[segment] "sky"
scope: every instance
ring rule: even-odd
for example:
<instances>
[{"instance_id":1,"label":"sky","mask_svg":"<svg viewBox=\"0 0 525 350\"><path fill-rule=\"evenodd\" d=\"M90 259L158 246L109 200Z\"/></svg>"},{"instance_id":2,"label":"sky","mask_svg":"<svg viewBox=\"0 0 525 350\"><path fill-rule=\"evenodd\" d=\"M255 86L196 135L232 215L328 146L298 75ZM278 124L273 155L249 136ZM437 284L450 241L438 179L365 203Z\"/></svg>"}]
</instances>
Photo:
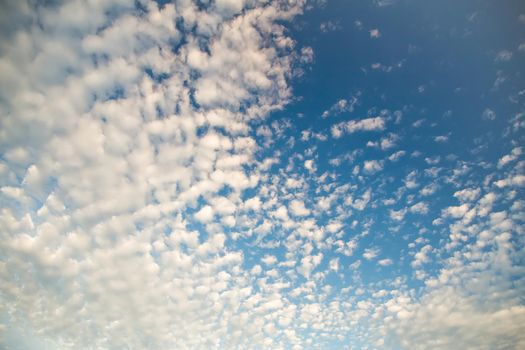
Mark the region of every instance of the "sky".
<instances>
[{"instance_id":1,"label":"sky","mask_svg":"<svg viewBox=\"0 0 525 350\"><path fill-rule=\"evenodd\" d=\"M0 348L14 350L127 349L524 349L525 343L525 3L517 0L418 1L414 0L77 0L59 1L9 0L0 2Z\"/></svg>"}]
</instances>

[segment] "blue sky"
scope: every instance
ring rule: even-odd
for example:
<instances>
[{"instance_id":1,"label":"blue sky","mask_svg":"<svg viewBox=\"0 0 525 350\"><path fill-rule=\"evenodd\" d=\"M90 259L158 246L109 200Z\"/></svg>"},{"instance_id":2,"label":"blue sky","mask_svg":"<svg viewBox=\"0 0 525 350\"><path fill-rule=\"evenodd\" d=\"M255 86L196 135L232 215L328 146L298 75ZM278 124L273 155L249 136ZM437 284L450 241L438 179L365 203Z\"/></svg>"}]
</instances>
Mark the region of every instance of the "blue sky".
<instances>
[{"instance_id":1,"label":"blue sky","mask_svg":"<svg viewBox=\"0 0 525 350\"><path fill-rule=\"evenodd\" d=\"M525 6L519 1L317 0L90 1L58 2L7 1L0 6L0 297L0 348L14 349L519 349L525 347L524 193L525 83Z\"/></svg>"}]
</instances>

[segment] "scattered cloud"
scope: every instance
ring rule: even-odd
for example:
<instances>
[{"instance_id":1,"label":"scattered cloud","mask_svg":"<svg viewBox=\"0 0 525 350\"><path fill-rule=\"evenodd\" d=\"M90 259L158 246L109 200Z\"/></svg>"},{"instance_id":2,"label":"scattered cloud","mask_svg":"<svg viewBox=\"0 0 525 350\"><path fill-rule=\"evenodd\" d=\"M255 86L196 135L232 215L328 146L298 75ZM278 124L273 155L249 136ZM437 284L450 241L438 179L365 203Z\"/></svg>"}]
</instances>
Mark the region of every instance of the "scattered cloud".
<instances>
[{"instance_id":1,"label":"scattered cloud","mask_svg":"<svg viewBox=\"0 0 525 350\"><path fill-rule=\"evenodd\" d=\"M353 120L336 124L331 127L331 133L334 138L338 138L345 134L350 134L361 131L380 131L385 129L386 124L384 119L380 117L375 117L373 118L368 118L360 120Z\"/></svg>"},{"instance_id":2,"label":"scattered cloud","mask_svg":"<svg viewBox=\"0 0 525 350\"><path fill-rule=\"evenodd\" d=\"M496 114L492 109L488 108L487 108L483 111L482 116L482 117L485 121L486 120L492 121L496 119Z\"/></svg>"},{"instance_id":3,"label":"scattered cloud","mask_svg":"<svg viewBox=\"0 0 525 350\"><path fill-rule=\"evenodd\" d=\"M371 38L376 39L380 37L381 35L380 31L378 30L380 29L374 28L376 29L371 29L369 32Z\"/></svg>"},{"instance_id":4,"label":"scattered cloud","mask_svg":"<svg viewBox=\"0 0 525 350\"><path fill-rule=\"evenodd\" d=\"M507 62L511 60L513 56L513 53L510 51L506 50L502 50L497 53L495 59L496 62Z\"/></svg>"},{"instance_id":5,"label":"scattered cloud","mask_svg":"<svg viewBox=\"0 0 525 350\"><path fill-rule=\"evenodd\" d=\"M393 263L392 259L388 259L389 258L385 259L382 259L378 261L378 264L382 266L389 266L393 264Z\"/></svg>"},{"instance_id":6,"label":"scattered cloud","mask_svg":"<svg viewBox=\"0 0 525 350\"><path fill-rule=\"evenodd\" d=\"M367 260L371 260L377 257L379 253L379 249L375 248L366 248L363 254L363 258L364 258Z\"/></svg>"},{"instance_id":7,"label":"scattered cloud","mask_svg":"<svg viewBox=\"0 0 525 350\"><path fill-rule=\"evenodd\" d=\"M219 0L174 2L105 0L95 1L39 2L20 0L0 3L0 270L0 348L13 349L231 349L383 348L388 349L495 349L524 347L523 218L525 214L523 140L524 118L518 107L525 92L517 89L515 61L521 53L489 47L489 58L477 62L497 78L492 86L455 85L434 76L445 68L427 60L427 47L409 44L425 38L432 44L438 29L422 27L417 38L408 32L395 63L376 47L382 34L378 28L355 38L371 44L329 68L338 74L315 70L330 55L341 55L344 43L327 42L338 33L322 35L323 43L304 33L371 29L372 18L364 15L349 29L340 25L356 18L327 21L312 13L320 7L332 10L329 2ZM472 96L482 96L481 119L492 120L464 133L463 106L472 106ZM396 77L395 67L417 68L425 60L425 84L419 87ZM480 23L482 11L471 8L453 34L464 34ZM432 87L450 90L459 103L447 106ZM373 1L373 11L384 11L396 1ZM380 21L373 24L394 36L400 32ZM443 46L435 61L453 53ZM524 39L510 35L515 46ZM316 84L327 77L332 85ZM501 69L494 73L494 57ZM360 74L346 75L348 67ZM387 77L370 69L392 73Z\"/></svg>"},{"instance_id":8,"label":"scattered cloud","mask_svg":"<svg viewBox=\"0 0 525 350\"><path fill-rule=\"evenodd\" d=\"M321 32L325 33L335 31L341 30L342 28L340 21L334 21L328 20L330 21L323 22L320 24L320 28Z\"/></svg>"},{"instance_id":9,"label":"scattered cloud","mask_svg":"<svg viewBox=\"0 0 525 350\"><path fill-rule=\"evenodd\" d=\"M382 161L374 160L368 160L364 162L363 169L366 172L370 174L372 174L382 170L383 168L383 163Z\"/></svg>"}]
</instances>

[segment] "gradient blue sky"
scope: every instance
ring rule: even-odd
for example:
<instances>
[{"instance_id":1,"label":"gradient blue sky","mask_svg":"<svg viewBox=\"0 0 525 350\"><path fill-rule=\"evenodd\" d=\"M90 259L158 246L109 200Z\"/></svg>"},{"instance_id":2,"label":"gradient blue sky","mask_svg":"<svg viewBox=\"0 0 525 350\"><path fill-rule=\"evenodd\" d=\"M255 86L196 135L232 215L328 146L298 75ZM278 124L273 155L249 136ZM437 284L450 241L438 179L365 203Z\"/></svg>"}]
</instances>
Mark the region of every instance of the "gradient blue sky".
<instances>
[{"instance_id":1,"label":"gradient blue sky","mask_svg":"<svg viewBox=\"0 0 525 350\"><path fill-rule=\"evenodd\" d=\"M525 215L523 146L525 137L525 4L521 1L318 0L82 1L49 2L9 1L0 4L0 280L0 348L11 349L514 349L525 348Z\"/></svg>"}]
</instances>

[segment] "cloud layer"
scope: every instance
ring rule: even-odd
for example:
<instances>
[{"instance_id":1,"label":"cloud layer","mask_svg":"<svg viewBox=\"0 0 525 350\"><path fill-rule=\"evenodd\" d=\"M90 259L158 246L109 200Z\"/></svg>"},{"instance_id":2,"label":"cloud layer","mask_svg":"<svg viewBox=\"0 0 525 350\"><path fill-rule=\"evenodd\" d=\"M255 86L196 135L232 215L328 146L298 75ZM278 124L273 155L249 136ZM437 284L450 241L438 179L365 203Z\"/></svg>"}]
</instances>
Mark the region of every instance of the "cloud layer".
<instances>
[{"instance_id":1,"label":"cloud layer","mask_svg":"<svg viewBox=\"0 0 525 350\"><path fill-rule=\"evenodd\" d=\"M303 129L290 118L269 119L272 112L282 111L294 98L289 82L315 61L315 51L294 41L286 26L308 7L302 0L256 0L176 1L164 5L148 0L76 0L59 2L8 1L1 5L0 67L0 345L8 349L400 349L525 348L524 264L524 167L518 115L505 135L508 152L488 161L465 160L448 152L421 151L403 142L423 121L400 128L404 111L372 107L366 116L348 116L361 102L362 93L327 104L320 130ZM373 29L364 34L375 41L383 41L383 30ZM358 135L367 138L359 147L348 146ZM340 153L327 159L326 144ZM451 138L433 135L442 146ZM498 119L485 116L479 118L489 123Z\"/></svg>"}]
</instances>

